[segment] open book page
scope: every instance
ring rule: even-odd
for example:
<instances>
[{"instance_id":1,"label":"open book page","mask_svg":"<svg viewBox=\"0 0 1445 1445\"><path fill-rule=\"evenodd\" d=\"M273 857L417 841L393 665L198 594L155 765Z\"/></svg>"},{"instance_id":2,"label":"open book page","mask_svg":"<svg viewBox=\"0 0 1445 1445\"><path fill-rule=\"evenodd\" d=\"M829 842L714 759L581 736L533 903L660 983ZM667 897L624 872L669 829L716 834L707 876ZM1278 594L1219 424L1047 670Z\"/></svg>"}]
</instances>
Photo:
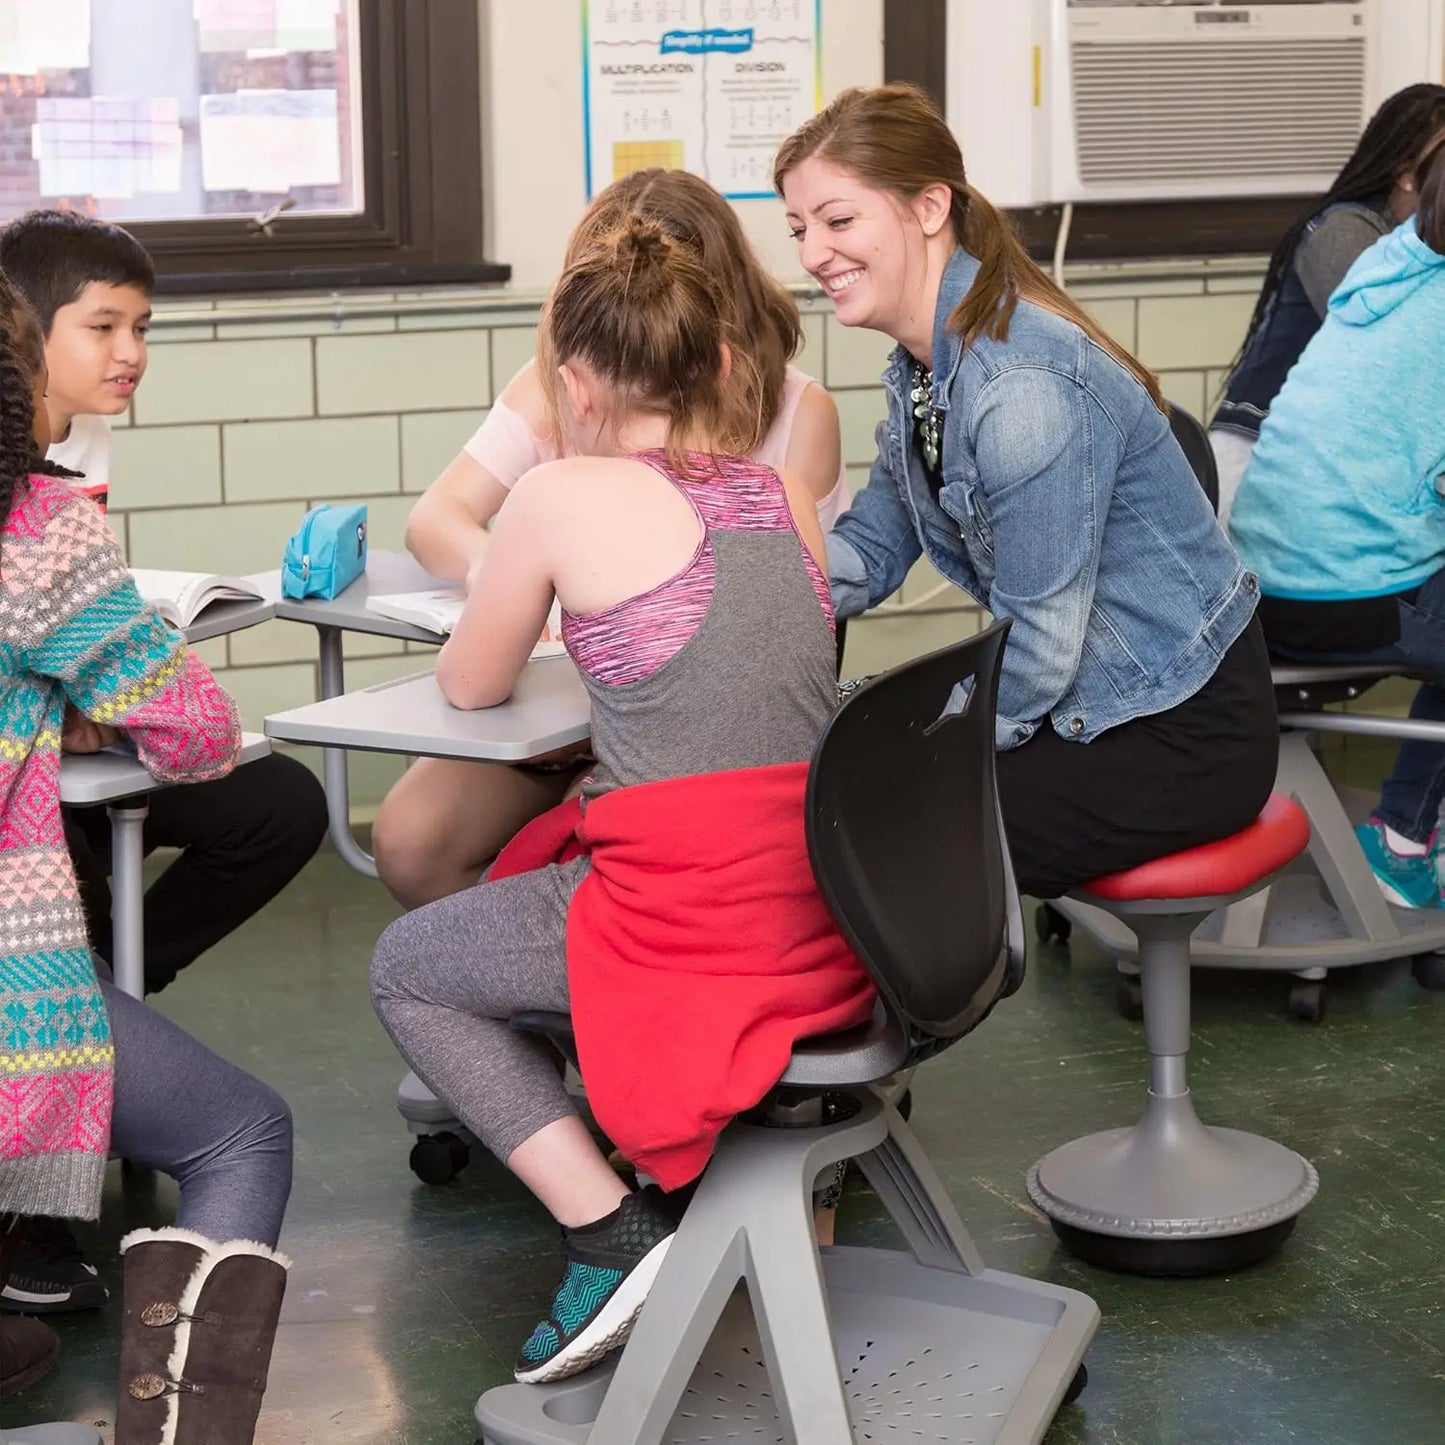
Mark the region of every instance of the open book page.
<instances>
[{"instance_id":1,"label":"open book page","mask_svg":"<svg viewBox=\"0 0 1445 1445\"><path fill-rule=\"evenodd\" d=\"M465 594L459 586L410 593L374 595L368 598L365 605L368 610L389 618L407 623L442 636L449 635L460 618L465 604ZM537 658L558 655L564 653L560 604L554 600L541 638L533 648L531 656Z\"/></svg>"},{"instance_id":2,"label":"open book page","mask_svg":"<svg viewBox=\"0 0 1445 1445\"><path fill-rule=\"evenodd\" d=\"M260 599L263 593L247 579L221 575L133 568L131 574L140 595L156 606L163 618L177 628L189 627L205 607L216 601Z\"/></svg>"}]
</instances>

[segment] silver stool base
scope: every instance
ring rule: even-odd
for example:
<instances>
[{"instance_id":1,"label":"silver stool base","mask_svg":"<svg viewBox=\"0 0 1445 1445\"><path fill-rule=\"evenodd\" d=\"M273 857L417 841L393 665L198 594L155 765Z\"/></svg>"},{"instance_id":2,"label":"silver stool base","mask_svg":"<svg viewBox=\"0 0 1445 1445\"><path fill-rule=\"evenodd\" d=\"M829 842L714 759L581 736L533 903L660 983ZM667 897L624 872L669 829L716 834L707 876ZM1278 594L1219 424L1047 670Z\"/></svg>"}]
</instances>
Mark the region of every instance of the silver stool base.
<instances>
[{"instance_id":1,"label":"silver stool base","mask_svg":"<svg viewBox=\"0 0 1445 1445\"><path fill-rule=\"evenodd\" d=\"M1319 1180L1313 1165L1287 1147L1248 1132L1202 1125L1187 1094L1164 1099L1150 1094L1143 1120L1133 1127L1095 1133L1060 1146L1034 1165L1027 1176L1028 1195L1051 1220L1067 1248L1091 1262L1137 1273L1194 1274L1241 1267L1273 1253L1292 1230L1295 1218L1317 1194Z\"/></svg>"}]
</instances>

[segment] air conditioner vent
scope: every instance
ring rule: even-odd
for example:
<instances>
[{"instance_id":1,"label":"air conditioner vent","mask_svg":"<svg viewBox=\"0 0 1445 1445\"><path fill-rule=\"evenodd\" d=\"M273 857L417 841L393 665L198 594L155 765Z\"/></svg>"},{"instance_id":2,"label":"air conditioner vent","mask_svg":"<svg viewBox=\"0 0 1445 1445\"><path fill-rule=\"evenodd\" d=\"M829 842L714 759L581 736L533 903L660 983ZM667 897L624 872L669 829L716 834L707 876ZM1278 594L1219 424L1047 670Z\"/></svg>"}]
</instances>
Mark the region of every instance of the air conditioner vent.
<instances>
[{"instance_id":1,"label":"air conditioner vent","mask_svg":"<svg viewBox=\"0 0 1445 1445\"><path fill-rule=\"evenodd\" d=\"M1327 181L1349 155L1357 139L1365 103L1366 51L1363 35L1334 38L1255 38L1215 42L1196 39L1189 43L1095 40L1074 42L1071 64L1079 177L1087 188L1105 191L1144 182L1156 185L1319 175Z\"/></svg>"}]
</instances>

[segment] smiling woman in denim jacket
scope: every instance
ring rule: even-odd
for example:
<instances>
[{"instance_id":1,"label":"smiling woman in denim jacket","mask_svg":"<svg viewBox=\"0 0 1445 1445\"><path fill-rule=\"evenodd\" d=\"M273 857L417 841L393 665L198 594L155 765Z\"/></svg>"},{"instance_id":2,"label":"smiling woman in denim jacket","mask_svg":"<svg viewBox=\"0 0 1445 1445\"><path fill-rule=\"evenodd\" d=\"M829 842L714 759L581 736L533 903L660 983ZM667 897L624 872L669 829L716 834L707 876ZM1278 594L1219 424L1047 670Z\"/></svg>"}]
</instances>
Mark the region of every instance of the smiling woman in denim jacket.
<instances>
[{"instance_id":1,"label":"smiling woman in denim jacket","mask_svg":"<svg viewBox=\"0 0 1445 1445\"><path fill-rule=\"evenodd\" d=\"M997 730L999 788L1020 888L1046 898L1088 879L1229 835L1254 819L1272 787L1278 741L1267 657L1255 614L1258 588L1222 533L1171 431L1155 380L1032 263L1005 219L967 183L959 147L931 100L911 86L846 90L782 144L774 169L803 265L830 294L839 323L882 331L898 342L883 378L889 405L870 479L828 539L829 576L839 617L860 613L895 592L920 554L996 616L1013 619L1000 684Z\"/></svg>"}]
</instances>

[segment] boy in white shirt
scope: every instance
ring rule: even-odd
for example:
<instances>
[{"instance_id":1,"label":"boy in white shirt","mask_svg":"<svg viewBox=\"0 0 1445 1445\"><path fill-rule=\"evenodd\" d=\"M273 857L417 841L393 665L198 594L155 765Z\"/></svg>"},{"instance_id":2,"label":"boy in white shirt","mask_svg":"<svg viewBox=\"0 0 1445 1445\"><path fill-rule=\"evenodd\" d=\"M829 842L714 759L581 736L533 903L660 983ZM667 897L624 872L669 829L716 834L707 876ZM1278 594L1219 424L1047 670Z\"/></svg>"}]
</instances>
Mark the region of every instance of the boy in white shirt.
<instances>
[{"instance_id":1,"label":"boy in white shirt","mask_svg":"<svg viewBox=\"0 0 1445 1445\"><path fill-rule=\"evenodd\" d=\"M49 380L45 399L54 443L46 457L81 476L74 483L104 506L110 485L111 435L107 418L124 414L145 372L155 270L143 246L120 227L66 210L30 211L0 230L0 268L27 298L43 325ZM199 956L273 899L317 851L328 829L325 795L314 775L298 761L275 753L213 782L163 789L151 795L144 833L146 848L175 847L182 852L147 891L144 910L146 991L156 993ZM81 1309L102 1304L107 1294L64 1226L55 1222L33 1232L13 1261L0 1308L35 1313ZM110 832L104 809L62 810L94 951L107 959L111 953Z\"/></svg>"}]
</instances>

